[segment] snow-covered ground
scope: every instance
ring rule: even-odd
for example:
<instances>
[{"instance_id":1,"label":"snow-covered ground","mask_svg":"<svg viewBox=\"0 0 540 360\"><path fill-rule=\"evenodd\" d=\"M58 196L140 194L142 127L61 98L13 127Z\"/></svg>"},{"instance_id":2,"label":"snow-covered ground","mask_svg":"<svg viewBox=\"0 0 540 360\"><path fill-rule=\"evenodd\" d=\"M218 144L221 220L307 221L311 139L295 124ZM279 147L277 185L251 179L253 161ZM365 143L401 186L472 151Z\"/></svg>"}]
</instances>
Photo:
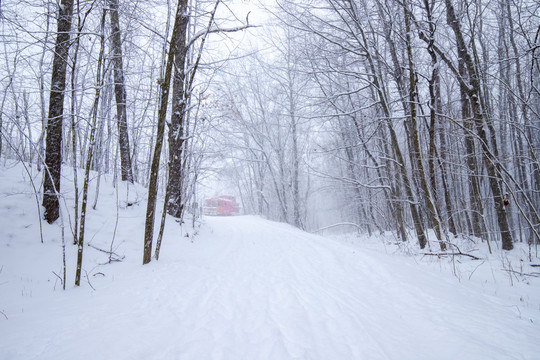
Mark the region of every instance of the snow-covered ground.
<instances>
[{"instance_id":1,"label":"snow-covered ground","mask_svg":"<svg viewBox=\"0 0 540 360\"><path fill-rule=\"evenodd\" d=\"M124 184L117 194L109 181L103 181L96 211L89 209L86 239L93 246L107 251L111 246L122 261L108 264L108 255L91 247L85 247L82 286L74 287L76 248L71 243L68 213L64 210L68 282L64 292L56 274L62 277L62 246L60 226L43 224L44 244L40 243L36 201L21 164L0 168L0 359L354 359L540 359L540 278L525 275L538 271L530 267L526 250L520 246L507 256L498 249L488 256L483 243L466 249L483 259L475 260L460 257L449 259L418 255L411 244L412 254L379 240L356 238L333 239L306 233L287 225L268 221L255 216L207 217L195 230L168 220L160 261L141 266L146 193L141 187L133 186L127 191ZM65 192L66 204L71 207L73 195L69 190ZM72 187L69 179L63 179L63 190ZM36 187L40 185L41 176L35 176ZM135 204L127 207L126 198ZM89 205L93 202L93 184Z\"/></svg>"}]
</instances>

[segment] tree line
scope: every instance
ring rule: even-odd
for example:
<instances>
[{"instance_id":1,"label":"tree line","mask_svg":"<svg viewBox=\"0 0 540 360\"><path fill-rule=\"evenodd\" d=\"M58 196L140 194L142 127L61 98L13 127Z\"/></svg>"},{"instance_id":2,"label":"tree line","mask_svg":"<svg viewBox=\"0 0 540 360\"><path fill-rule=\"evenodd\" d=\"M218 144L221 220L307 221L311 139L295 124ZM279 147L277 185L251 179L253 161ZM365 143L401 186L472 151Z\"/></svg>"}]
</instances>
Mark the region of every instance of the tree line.
<instances>
[{"instance_id":1,"label":"tree line","mask_svg":"<svg viewBox=\"0 0 540 360\"><path fill-rule=\"evenodd\" d=\"M429 233L437 240L440 251L452 246L456 236L500 244L504 250L511 250L515 242L537 244L539 240L540 173L538 155L540 143L539 118L539 5L531 1L435 1L321 0L317 1L278 1L270 10L274 19L269 31L261 31L257 54L241 64L235 64L219 91L228 96L220 111L224 126L219 131L232 156L225 170L239 189L245 209L297 226L317 229L317 212L327 205L320 200L320 193L327 193L340 209L340 223L352 225L369 234L392 231L399 240L418 239L419 248L426 248Z\"/></svg>"},{"instance_id":2,"label":"tree line","mask_svg":"<svg viewBox=\"0 0 540 360\"><path fill-rule=\"evenodd\" d=\"M143 263L148 263L152 257L156 200L160 183L166 200L155 255L157 260L166 213L181 221L188 206L194 199L193 186L200 160L193 156L200 140L197 136L198 108L196 72L206 64L201 61L207 39L211 34L232 33L248 28L248 19L225 23L227 10L219 12L221 1L172 1L64 0L34 3L23 1L2 6L1 13L5 67L2 76L3 91L0 126L7 148L0 146L0 153L5 158L16 158L34 165L43 175L42 197L43 217L49 224L61 219L66 185L62 183L62 171L68 163L72 166L74 179L74 224L71 228L74 244L78 244L78 257L75 284L80 284L90 171L96 171L99 179L102 173L110 173L127 183L139 182L148 187L148 203L144 240ZM77 168L84 168L83 189L78 189ZM164 144L165 124L168 131L168 141ZM160 158L163 152L169 153L165 161ZM36 131L40 134L38 139L32 136Z\"/></svg>"},{"instance_id":3,"label":"tree line","mask_svg":"<svg viewBox=\"0 0 540 360\"><path fill-rule=\"evenodd\" d=\"M260 27L252 27L247 19L238 18L234 6L217 1L45 0L37 2L19 1L0 5L3 55L1 72L0 153L4 159L17 158L33 165L44 176L41 191L44 219L51 224L62 217L63 195L67 186L75 188L73 239L79 248L78 281L80 274L90 171L100 174L112 173L122 181L149 187L142 263L151 261L154 240L157 197L165 197L154 255L158 259L166 214L178 219L200 206L200 188L213 181L225 182L238 195L245 213L259 214L311 231L328 222L322 210L332 208L336 222L350 224L369 234L391 231L399 240L417 239L423 249L432 235L441 251L450 248L456 235L498 244L510 251L515 242L538 243L540 230L540 103L539 6L536 1L422 0L277 0L258 10L265 15ZM61 183L63 164L74 169L74 184ZM78 188L77 170L84 168L83 190Z\"/></svg>"}]
</instances>

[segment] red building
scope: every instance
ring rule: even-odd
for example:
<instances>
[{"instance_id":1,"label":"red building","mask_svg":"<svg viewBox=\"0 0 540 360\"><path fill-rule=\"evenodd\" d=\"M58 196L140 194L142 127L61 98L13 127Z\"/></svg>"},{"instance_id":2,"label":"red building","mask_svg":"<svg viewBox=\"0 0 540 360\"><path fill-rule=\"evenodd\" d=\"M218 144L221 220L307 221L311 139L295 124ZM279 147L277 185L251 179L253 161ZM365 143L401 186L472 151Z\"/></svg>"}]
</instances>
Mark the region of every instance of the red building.
<instances>
[{"instance_id":1,"label":"red building","mask_svg":"<svg viewBox=\"0 0 540 360\"><path fill-rule=\"evenodd\" d=\"M236 201L234 196L223 195L215 198L205 199L205 202L203 210L205 215L239 215L239 206Z\"/></svg>"}]
</instances>

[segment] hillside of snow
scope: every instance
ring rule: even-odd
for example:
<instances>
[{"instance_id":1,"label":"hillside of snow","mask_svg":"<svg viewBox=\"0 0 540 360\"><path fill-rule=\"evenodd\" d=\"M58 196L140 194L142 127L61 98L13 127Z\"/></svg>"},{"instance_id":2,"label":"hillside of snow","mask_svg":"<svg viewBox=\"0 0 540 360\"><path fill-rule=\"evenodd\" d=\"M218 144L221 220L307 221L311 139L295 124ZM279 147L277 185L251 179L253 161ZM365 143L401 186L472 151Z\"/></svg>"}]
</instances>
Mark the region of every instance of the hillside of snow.
<instances>
[{"instance_id":1,"label":"hillside of snow","mask_svg":"<svg viewBox=\"0 0 540 360\"><path fill-rule=\"evenodd\" d=\"M519 245L509 254L497 249L489 256L483 243L468 249L481 259L421 256L411 243L410 252L402 251L389 240L352 237L333 239L303 232L288 225L268 221L256 216L205 217L193 227L168 219L160 260L141 266L146 192L140 185L112 187L111 178L103 177L96 210L91 209L95 194L95 178L92 183L89 204L83 266L83 280L80 287L74 287L76 251L71 235L73 193L71 175L66 168L62 182L64 197L63 217L67 268L67 287L62 291L62 241L60 221L52 225L43 222L43 240L41 244L37 200L23 165L9 163L0 170L0 359L404 359L538 359L540 355L540 281L527 258L527 248ZM31 175L38 192L42 176L33 169ZM111 264L107 253L111 248L114 253Z\"/></svg>"}]
</instances>

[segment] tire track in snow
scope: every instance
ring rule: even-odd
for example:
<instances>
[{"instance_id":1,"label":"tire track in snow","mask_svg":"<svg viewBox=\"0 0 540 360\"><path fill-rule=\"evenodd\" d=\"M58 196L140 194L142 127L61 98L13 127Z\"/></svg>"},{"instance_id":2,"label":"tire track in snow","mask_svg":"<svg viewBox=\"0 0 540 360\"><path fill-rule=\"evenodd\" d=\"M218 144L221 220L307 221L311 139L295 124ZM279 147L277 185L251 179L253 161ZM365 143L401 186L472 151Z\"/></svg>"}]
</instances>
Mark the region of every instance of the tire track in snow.
<instances>
[{"instance_id":1,"label":"tire track in snow","mask_svg":"<svg viewBox=\"0 0 540 360\"><path fill-rule=\"evenodd\" d=\"M458 289L455 279L447 280L440 274L425 274L417 267L373 253L362 253L332 241L301 232L287 225L269 222L254 217L240 218L214 218L207 220L216 233L234 244L234 260L227 259L215 271L228 272L225 295L242 310L231 310L235 333L244 334L249 342L263 349L255 358L268 358L272 350L287 358L316 359L338 358L343 359L396 359L405 354L414 359L452 359L472 351L481 350L485 359L514 357L496 339L504 339L505 332L512 338L511 332L493 324L496 331L489 336L483 335L481 329L493 320L474 311L480 306L494 306L480 295ZM468 318L479 323L477 328L463 328L463 321ZM456 296L449 299L442 299L438 289L447 294L455 292ZM262 336L246 333L245 329L256 332ZM273 333L272 345L266 343ZM241 343L241 339L233 337L235 343ZM448 350L442 344L451 346Z\"/></svg>"},{"instance_id":2,"label":"tire track in snow","mask_svg":"<svg viewBox=\"0 0 540 360\"><path fill-rule=\"evenodd\" d=\"M357 358L368 353L373 358L388 359L378 341L372 337L367 329L362 329L363 347L369 349L362 352L351 335L345 335L348 339L342 339L333 344L331 338L344 323L348 328L359 329L363 327L358 316L351 316L351 307L337 297L330 296L322 287L329 285L321 275L317 265L337 267L339 260L334 254L310 250L306 243L293 237L288 240L288 231L279 223L274 229L274 223L261 221L255 218L256 227L245 229L231 225L236 219L220 219L213 219L213 225L222 225L233 234L229 237L237 239L237 250L242 261L234 262L234 269L229 269L238 279L237 290L241 293L248 289L250 295L256 294L260 301L268 300L268 309L258 309L269 314L266 324L278 330L280 342L279 347L284 347L289 357L308 358L325 358L324 353L328 356L342 358ZM254 274L248 274L255 269L266 276L266 280ZM327 312L328 307L334 310L334 314ZM307 253L305 257L298 257L302 252ZM249 312L249 303L245 310Z\"/></svg>"}]
</instances>

